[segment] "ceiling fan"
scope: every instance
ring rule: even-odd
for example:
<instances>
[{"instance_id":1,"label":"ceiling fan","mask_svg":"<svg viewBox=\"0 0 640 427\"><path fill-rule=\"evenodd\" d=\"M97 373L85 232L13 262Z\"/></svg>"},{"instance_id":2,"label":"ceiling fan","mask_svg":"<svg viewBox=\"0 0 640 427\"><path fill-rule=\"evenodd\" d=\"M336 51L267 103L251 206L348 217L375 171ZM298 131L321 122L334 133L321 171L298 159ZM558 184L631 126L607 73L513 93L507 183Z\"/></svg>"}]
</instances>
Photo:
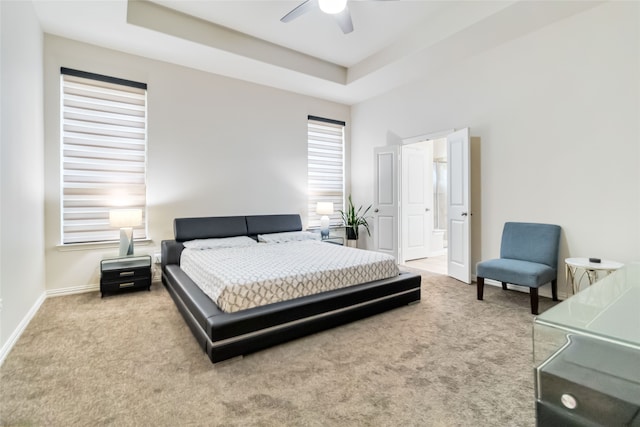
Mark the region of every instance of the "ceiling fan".
<instances>
[{"instance_id":1,"label":"ceiling fan","mask_svg":"<svg viewBox=\"0 0 640 427\"><path fill-rule=\"evenodd\" d=\"M346 34L351 33L354 29L350 13L347 4L347 0L305 0L300 4L280 19L281 22L287 23L312 10L317 7L325 13L333 15L337 23L345 35Z\"/></svg>"}]
</instances>

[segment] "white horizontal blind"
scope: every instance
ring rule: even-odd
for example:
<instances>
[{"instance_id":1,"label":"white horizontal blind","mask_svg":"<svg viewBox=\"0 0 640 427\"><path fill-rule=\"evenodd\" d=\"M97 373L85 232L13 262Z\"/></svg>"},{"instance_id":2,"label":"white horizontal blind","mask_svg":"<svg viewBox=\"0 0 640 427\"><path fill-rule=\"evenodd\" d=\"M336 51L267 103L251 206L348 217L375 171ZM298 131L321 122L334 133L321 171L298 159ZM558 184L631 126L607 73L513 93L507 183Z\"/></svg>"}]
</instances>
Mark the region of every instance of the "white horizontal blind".
<instances>
[{"instance_id":1,"label":"white horizontal blind","mask_svg":"<svg viewBox=\"0 0 640 427\"><path fill-rule=\"evenodd\" d=\"M119 229L109 226L109 210L115 208L134 208L142 210L142 225L134 228L134 239L146 239L146 143L147 139L146 122L146 84L124 81L103 76L101 80L79 76L96 76L91 74L62 68L61 73L61 165L62 174L61 193L62 244L114 241L119 240Z\"/></svg>"},{"instance_id":2,"label":"white horizontal blind","mask_svg":"<svg viewBox=\"0 0 640 427\"><path fill-rule=\"evenodd\" d=\"M320 216L316 212L317 202L333 202L334 214L329 216L331 226L343 225L339 210L344 210L344 130L345 122L309 116L308 121L308 217L309 227L320 227Z\"/></svg>"}]
</instances>

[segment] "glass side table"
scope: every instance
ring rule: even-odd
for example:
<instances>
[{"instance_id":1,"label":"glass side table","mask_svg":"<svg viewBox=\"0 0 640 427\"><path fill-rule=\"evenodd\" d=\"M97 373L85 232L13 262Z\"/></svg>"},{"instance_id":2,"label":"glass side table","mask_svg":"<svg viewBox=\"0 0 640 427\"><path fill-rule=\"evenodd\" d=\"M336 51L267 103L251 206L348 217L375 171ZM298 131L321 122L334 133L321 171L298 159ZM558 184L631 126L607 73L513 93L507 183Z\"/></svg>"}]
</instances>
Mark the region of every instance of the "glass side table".
<instances>
[{"instance_id":1,"label":"glass side table","mask_svg":"<svg viewBox=\"0 0 640 427\"><path fill-rule=\"evenodd\" d=\"M537 424L541 426L556 425L640 425L640 310L640 264L631 264L621 268L534 318L533 341Z\"/></svg>"}]
</instances>

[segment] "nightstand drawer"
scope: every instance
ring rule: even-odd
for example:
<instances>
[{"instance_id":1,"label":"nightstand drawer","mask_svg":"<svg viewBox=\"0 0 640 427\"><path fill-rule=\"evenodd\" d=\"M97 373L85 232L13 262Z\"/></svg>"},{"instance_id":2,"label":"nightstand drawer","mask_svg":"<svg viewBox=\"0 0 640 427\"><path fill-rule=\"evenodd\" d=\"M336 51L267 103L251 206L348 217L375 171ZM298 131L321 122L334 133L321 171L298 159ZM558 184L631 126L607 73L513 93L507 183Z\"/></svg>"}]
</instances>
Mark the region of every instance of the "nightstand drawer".
<instances>
[{"instance_id":1,"label":"nightstand drawer","mask_svg":"<svg viewBox=\"0 0 640 427\"><path fill-rule=\"evenodd\" d=\"M118 270L104 271L102 273L102 281L121 281L125 280L127 281L134 280L140 278L149 277L151 274L151 270L149 266L144 268L134 268Z\"/></svg>"},{"instance_id":2,"label":"nightstand drawer","mask_svg":"<svg viewBox=\"0 0 640 427\"><path fill-rule=\"evenodd\" d=\"M101 284L101 292L113 292L128 289L149 288L151 284L150 276L149 276L128 280L122 280L111 282L103 281Z\"/></svg>"}]
</instances>

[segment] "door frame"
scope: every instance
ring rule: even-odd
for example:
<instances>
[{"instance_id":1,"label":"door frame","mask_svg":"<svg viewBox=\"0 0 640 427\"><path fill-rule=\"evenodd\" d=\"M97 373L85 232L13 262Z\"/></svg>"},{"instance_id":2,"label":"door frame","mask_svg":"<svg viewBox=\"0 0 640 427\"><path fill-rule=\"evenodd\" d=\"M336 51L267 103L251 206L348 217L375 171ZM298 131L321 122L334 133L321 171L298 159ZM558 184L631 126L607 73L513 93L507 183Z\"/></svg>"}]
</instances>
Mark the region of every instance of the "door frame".
<instances>
[{"instance_id":1,"label":"door frame","mask_svg":"<svg viewBox=\"0 0 640 427\"><path fill-rule=\"evenodd\" d=\"M401 140L401 145L411 144L424 141L436 140L437 139L446 138L457 131L456 129L448 129L442 131L413 136L414 137L405 138ZM398 208L398 222L399 220L398 228L402 227L401 223L403 214L402 211L402 202ZM398 233L398 248L402 248L402 238L401 233ZM471 245L470 236L470 232L469 234L468 245L470 250ZM470 283L469 279L464 280L465 282ZM398 184L402 187L402 181ZM470 228L470 220L468 225ZM400 258L397 260L401 261ZM470 144L470 137L469 142ZM401 254L398 255L402 256ZM449 271L449 264L448 269Z\"/></svg>"},{"instance_id":2,"label":"door frame","mask_svg":"<svg viewBox=\"0 0 640 427\"><path fill-rule=\"evenodd\" d=\"M455 132L457 129L450 129L437 132L419 135L407 138L402 139L401 142L402 145L410 144L419 142L445 138L450 134Z\"/></svg>"}]
</instances>

